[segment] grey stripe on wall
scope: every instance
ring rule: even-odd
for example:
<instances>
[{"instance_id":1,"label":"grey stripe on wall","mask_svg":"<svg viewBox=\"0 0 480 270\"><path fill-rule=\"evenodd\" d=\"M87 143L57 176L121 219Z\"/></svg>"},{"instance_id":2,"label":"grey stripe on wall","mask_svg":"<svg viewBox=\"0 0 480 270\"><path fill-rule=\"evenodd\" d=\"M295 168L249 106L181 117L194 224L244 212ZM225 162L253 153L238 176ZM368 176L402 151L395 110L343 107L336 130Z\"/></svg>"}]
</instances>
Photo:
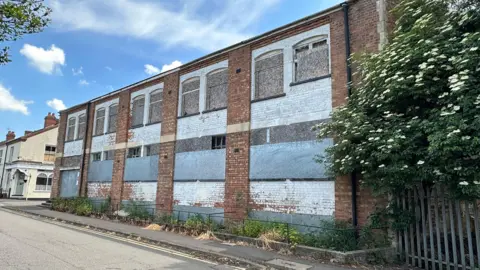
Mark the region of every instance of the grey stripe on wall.
<instances>
[{"instance_id":1,"label":"grey stripe on wall","mask_svg":"<svg viewBox=\"0 0 480 270\"><path fill-rule=\"evenodd\" d=\"M314 120L316 121L311 121L287 125L283 125L266 128L251 130L251 134L250 141L251 145L256 145L271 144L288 142L311 141L316 140L316 133L312 131L312 127L322 122L328 121L330 120Z\"/></svg>"},{"instance_id":2,"label":"grey stripe on wall","mask_svg":"<svg viewBox=\"0 0 480 270\"><path fill-rule=\"evenodd\" d=\"M212 136L201 136L203 137L199 137L181 140L177 140L175 146L175 152L178 153L185 152L198 151L207 150L211 150L212 138Z\"/></svg>"}]
</instances>

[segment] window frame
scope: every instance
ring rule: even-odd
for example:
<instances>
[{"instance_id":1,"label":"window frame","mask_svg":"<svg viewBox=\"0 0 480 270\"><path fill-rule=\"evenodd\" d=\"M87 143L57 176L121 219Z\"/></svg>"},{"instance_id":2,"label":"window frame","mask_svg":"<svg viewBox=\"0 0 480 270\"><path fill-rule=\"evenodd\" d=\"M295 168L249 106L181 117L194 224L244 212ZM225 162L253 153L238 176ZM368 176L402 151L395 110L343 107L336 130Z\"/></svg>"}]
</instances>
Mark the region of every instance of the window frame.
<instances>
[{"instance_id":1,"label":"window frame","mask_svg":"<svg viewBox=\"0 0 480 270\"><path fill-rule=\"evenodd\" d=\"M215 136L211 136L211 150L216 150L225 149L226 147L226 135L213 135Z\"/></svg>"},{"instance_id":2,"label":"window frame","mask_svg":"<svg viewBox=\"0 0 480 270\"><path fill-rule=\"evenodd\" d=\"M66 137L66 141L74 141L75 139L75 129L77 121L76 117L70 117L67 121ZM72 119L73 121L74 119L73 125L70 123ZM72 128L73 126L73 130L71 132L70 128ZM69 138L71 134L72 134L72 138Z\"/></svg>"},{"instance_id":3,"label":"window frame","mask_svg":"<svg viewBox=\"0 0 480 270\"><path fill-rule=\"evenodd\" d=\"M304 82L307 82L328 76L331 74L331 56L330 39L328 35L318 35L306 38L292 46L292 84L300 84ZM297 80L297 65L298 61L297 56L297 50L307 46L307 50L311 50L314 48L313 45L320 42L325 42L327 46L328 56L328 70L327 74L315 77L305 79L301 80Z\"/></svg>"},{"instance_id":4,"label":"window frame","mask_svg":"<svg viewBox=\"0 0 480 270\"><path fill-rule=\"evenodd\" d=\"M45 191L51 191L52 179L52 174L48 175L46 175L48 174L43 172L38 174L37 175L35 185L35 189L34 191L44 192ZM39 185L38 182L39 178L45 179L45 185ZM41 189L37 188L40 186L42 186L45 188Z\"/></svg>"},{"instance_id":5,"label":"window frame","mask_svg":"<svg viewBox=\"0 0 480 270\"><path fill-rule=\"evenodd\" d=\"M16 147L12 146L10 148L10 152L9 161L7 162L11 163L13 161L14 149Z\"/></svg>"},{"instance_id":6,"label":"window frame","mask_svg":"<svg viewBox=\"0 0 480 270\"><path fill-rule=\"evenodd\" d=\"M285 87L284 83L285 79L285 54L284 49L272 49L257 56L253 61L254 78L253 85L254 87L253 100L260 100L267 99L271 97L274 97L285 94ZM281 67L282 75L282 80L281 84L282 86L282 90L281 92L276 94L263 97L259 97L259 90L258 81L257 81L259 77L258 75L260 71L276 68L278 68L278 66L272 67L265 69L257 70L256 65L258 61L261 61L281 54L282 56L282 63Z\"/></svg>"},{"instance_id":7,"label":"window frame","mask_svg":"<svg viewBox=\"0 0 480 270\"><path fill-rule=\"evenodd\" d=\"M91 153L91 156L92 162L97 162L102 160L102 152L94 152L96 153ZM99 158L96 158L97 157Z\"/></svg>"},{"instance_id":8,"label":"window frame","mask_svg":"<svg viewBox=\"0 0 480 270\"><path fill-rule=\"evenodd\" d=\"M117 123L118 109L118 103L112 103L108 108L108 114L107 125L107 129L106 133L112 133L116 132L117 127ZM112 107L117 107L115 114L112 114ZM115 123L114 128L115 129L111 130L111 123L113 122ZM112 116L115 116L115 121L110 121L112 120Z\"/></svg>"},{"instance_id":9,"label":"window frame","mask_svg":"<svg viewBox=\"0 0 480 270\"><path fill-rule=\"evenodd\" d=\"M85 113L78 115L76 122L77 127L76 128L76 138L73 140L80 140L85 138L86 128L86 113ZM85 126L84 131L85 132L81 132L80 126L81 126L82 123ZM80 121L83 117L83 122L80 122Z\"/></svg>"},{"instance_id":10,"label":"window frame","mask_svg":"<svg viewBox=\"0 0 480 270\"><path fill-rule=\"evenodd\" d=\"M138 158L142 157L141 149L142 147L140 146L136 146L138 147L132 147L127 149L127 159L132 158ZM138 150L138 155L131 155L131 151L135 151L133 150Z\"/></svg>"},{"instance_id":11,"label":"window frame","mask_svg":"<svg viewBox=\"0 0 480 270\"><path fill-rule=\"evenodd\" d=\"M130 128L134 128L142 126L146 123L144 123L145 117L145 111L146 95L144 94L140 94L131 99L131 111L130 120L131 118L130 124ZM134 104L136 100L140 100L138 99L143 99L143 104L142 117L142 122L134 125L133 120L134 118L133 113L135 112L134 108Z\"/></svg>"},{"instance_id":12,"label":"window frame","mask_svg":"<svg viewBox=\"0 0 480 270\"><path fill-rule=\"evenodd\" d=\"M160 145L159 143L156 143L152 144L144 145L144 155L142 156L147 157L158 155L160 154ZM156 146L157 144L159 148L158 154L151 154L151 148L152 146Z\"/></svg>"},{"instance_id":13,"label":"window frame","mask_svg":"<svg viewBox=\"0 0 480 270\"><path fill-rule=\"evenodd\" d=\"M107 151L103 151L103 159L104 161L108 160L114 160L115 158L115 150L105 150ZM109 152L113 153L112 154L112 158L110 159L109 156L110 158Z\"/></svg>"},{"instance_id":14,"label":"window frame","mask_svg":"<svg viewBox=\"0 0 480 270\"><path fill-rule=\"evenodd\" d=\"M152 124L161 123L163 120L163 88L159 88L154 90L149 93L149 98L148 115L147 124ZM152 106L158 104L160 104L160 120L152 121ZM151 99L152 95L157 94L159 94L160 92L161 96L160 100L159 100L152 102Z\"/></svg>"},{"instance_id":15,"label":"window frame","mask_svg":"<svg viewBox=\"0 0 480 270\"><path fill-rule=\"evenodd\" d=\"M100 108L98 108L95 112L95 121L93 133L93 136L97 136L102 135L105 133L105 129L106 113L106 108L102 107ZM100 131L97 134L98 127L99 129L98 121L103 118L103 125ZM103 110L103 116L99 116L99 112L102 112Z\"/></svg>"},{"instance_id":16,"label":"window frame","mask_svg":"<svg viewBox=\"0 0 480 270\"><path fill-rule=\"evenodd\" d=\"M224 109L228 107L228 90L229 78L228 69L227 67L223 67L211 71L206 74L205 77L205 105L205 111L212 111L222 109ZM208 82L209 76L216 74L217 73L224 72L226 71L227 72L226 89L226 95L227 99L224 106L219 107L215 108L210 108L209 99L209 95L211 94L209 91L210 88L219 86L224 84L218 84L211 87L208 86Z\"/></svg>"},{"instance_id":17,"label":"window frame","mask_svg":"<svg viewBox=\"0 0 480 270\"><path fill-rule=\"evenodd\" d=\"M179 117L189 116L198 114L200 110L200 98L201 80L200 76L195 76L185 80L181 83L181 87L182 91L181 90L180 105L180 113ZM185 105L185 96L192 93L197 92L198 90L199 99L197 100L198 104L198 112L188 114L184 111ZM199 86L196 89L185 92L184 86L185 84L195 82L193 81L198 81Z\"/></svg>"}]
</instances>

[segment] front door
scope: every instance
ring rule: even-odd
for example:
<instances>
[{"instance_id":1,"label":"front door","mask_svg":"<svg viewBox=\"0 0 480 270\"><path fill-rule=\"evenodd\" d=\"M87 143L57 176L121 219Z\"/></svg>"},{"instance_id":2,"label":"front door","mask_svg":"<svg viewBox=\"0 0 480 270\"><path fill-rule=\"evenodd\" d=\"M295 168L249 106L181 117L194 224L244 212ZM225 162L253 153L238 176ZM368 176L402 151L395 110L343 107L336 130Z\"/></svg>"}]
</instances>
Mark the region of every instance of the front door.
<instances>
[{"instance_id":1,"label":"front door","mask_svg":"<svg viewBox=\"0 0 480 270\"><path fill-rule=\"evenodd\" d=\"M15 195L20 196L22 196L23 195L24 185L25 174L21 173L18 173L17 182L15 191Z\"/></svg>"},{"instance_id":2,"label":"front door","mask_svg":"<svg viewBox=\"0 0 480 270\"><path fill-rule=\"evenodd\" d=\"M67 170L61 172L60 193L60 197L68 198L69 197L74 197L78 196L78 184L79 170Z\"/></svg>"}]
</instances>

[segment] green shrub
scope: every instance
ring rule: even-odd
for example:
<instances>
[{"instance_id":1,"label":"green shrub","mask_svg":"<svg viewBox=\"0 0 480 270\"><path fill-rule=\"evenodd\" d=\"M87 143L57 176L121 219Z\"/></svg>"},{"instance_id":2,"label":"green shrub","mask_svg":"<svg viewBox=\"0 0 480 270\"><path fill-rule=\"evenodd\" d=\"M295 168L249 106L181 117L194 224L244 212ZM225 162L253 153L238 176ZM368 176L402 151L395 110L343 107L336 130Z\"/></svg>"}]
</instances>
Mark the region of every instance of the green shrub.
<instances>
[{"instance_id":1,"label":"green shrub","mask_svg":"<svg viewBox=\"0 0 480 270\"><path fill-rule=\"evenodd\" d=\"M205 224L202 216L198 214L188 218L185 223L185 228L200 231L198 230L203 230Z\"/></svg>"},{"instance_id":2,"label":"green shrub","mask_svg":"<svg viewBox=\"0 0 480 270\"><path fill-rule=\"evenodd\" d=\"M105 200L105 201L100 204L99 211L101 213L109 213L111 210L111 199L109 195Z\"/></svg>"},{"instance_id":3,"label":"green shrub","mask_svg":"<svg viewBox=\"0 0 480 270\"><path fill-rule=\"evenodd\" d=\"M151 217L150 213L146 207L140 203L133 200L130 200L127 204L123 206L123 210L128 213L128 217L135 219L147 219Z\"/></svg>"},{"instance_id":4,"label":"green shrub","mask_svg":"<svg viewBox=\"0 0 480 270\"><path fill-rule=\"evenodd\" d=\"M259 221L253 220L246 219L248 220L245 220L241 231L240 234L244 236L255 238L259 237L266 229L265 224Z\"/></svg>"},{"instance_id":5,"label":"green shrub","mask_svg":"<svg viewBox=\"0 0 480 270\"><path fill-rule=\"evenodd\" d=\"M301 243L304 245L340 251L351 251L357 249L357 244L355 232L353 226L346 222L340 221L322 221L322 231L308 234L303 236Z\"/></svg>"}]
</instances>

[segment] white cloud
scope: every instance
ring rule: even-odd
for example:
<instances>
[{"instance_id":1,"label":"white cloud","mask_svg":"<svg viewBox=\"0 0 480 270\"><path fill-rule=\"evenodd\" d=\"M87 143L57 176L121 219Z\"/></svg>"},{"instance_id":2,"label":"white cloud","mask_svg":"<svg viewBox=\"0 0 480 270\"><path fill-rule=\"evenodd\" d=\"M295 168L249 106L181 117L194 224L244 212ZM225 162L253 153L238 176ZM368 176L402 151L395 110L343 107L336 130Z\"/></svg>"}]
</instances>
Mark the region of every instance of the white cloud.
<instances>
[{"instance_id":1,"label":"white cloud","mask_svg":"<svg viewBox=\"0 0 480 270\"><path fill-rule=\"evenodd\" d=\"M162 68L160 72L164 72L175 68L180 66L183 64L180 61L176 60L174 61L170 64L166 64L162 66Z\"/></svg>"},{"instance_id":2,"label":"white cloud","mask_svg":"<svg viewBox=\"0 0 480 270\"><path fill-rule=\"evenodd\" d=\"M82 86L88 86L90 84L87 80L83 79L81 80L79 80L78 84Z\"/></svg>"},{"instance_id":3,"label":"white cloud","mask_svg":"<svg viewBox=\"0 0 480 270\"><path fill-rule=\"evenodd\" d=\"M61 29L71 31L90 31L105 34L153 41L165 47L182 46L210 51L222 48L245 39L254 35L249 30L250 26L254 25L263 14L272 8L279 0L266 0L208 1L184 1L178 6L182 8L170 8L169 4L154 0L142 1L127 0L105 1L90 0L78 1L72 0L68 1L52 0L50 6L53 10L52 16L53 22L52 26Z\"/></svg>"},{"instance_id":4,"label":"white cloud","mask_svg":"<svg viewBox=\"0 0 480 270\"><path fill-rule=\"evenodd\" d=\"M60 66L63 66L65 63L65 55L64 51L60 48L56 47L55 45L51 45L50 49L46 49L28 44L24 44L24 45L20 52L23 55L29 60L29 64L36 68L41 72L48 74L53 74L55 73L61 75L61 71Z\"/></svg>"},{"instance_id":5,"label":"white cloud","mask_svg":"<svg viewBox=\"0 0 480 270\"><path fill-rule=\"evenodd\" d=\"M48 106L56 110L57 111L65 110L67 108L62 100L61 100L54 98L52 100L48 100L46 103Z\"/></svg>"},{"instance_id":6,"label":"white cloud","mask_svg":"<svg viewBox=\"0 0 480 270\"><path fill-rule=\"evenodd\" d=\"M146 64L145 66L144 64L144 72L149 75L152 75L160 73L160 69L159 68L154 66L150 64Z\"/></svg>"},{"instance_id":7,"label":"white cloud","mask_svg":"<svg viewBox=\"0 0 480 270\"><path fill-rule=\"evenodd\" d=\"M105 69L109 70L107 71L112 71L112 68L108 66L105 66Z\"/></svg>"},{"instance_id":8,"label":"white cloud","mask_svg":"<svg viewBox=\"0 0 480 270\"><path fill-rule=\"evenodd\" d=\"M81 65L78 69L72 68L73 77L74 76L84 75L83 71L83 67Z\"/></svg>"},{"instance_id":9,"label":"white cloud","mask_svg":"<svg viewBox=\"0 0 480 270\"><path fill-rule=\"evenodd\" d=\"M0 110L3 111L11 111L23 113L25 115L29 115L29 113L27 105L33 103L33 101L18 100L11 94L10 89L7 88L1 84L0 85Z\"/></svg>"}]
</instances>

